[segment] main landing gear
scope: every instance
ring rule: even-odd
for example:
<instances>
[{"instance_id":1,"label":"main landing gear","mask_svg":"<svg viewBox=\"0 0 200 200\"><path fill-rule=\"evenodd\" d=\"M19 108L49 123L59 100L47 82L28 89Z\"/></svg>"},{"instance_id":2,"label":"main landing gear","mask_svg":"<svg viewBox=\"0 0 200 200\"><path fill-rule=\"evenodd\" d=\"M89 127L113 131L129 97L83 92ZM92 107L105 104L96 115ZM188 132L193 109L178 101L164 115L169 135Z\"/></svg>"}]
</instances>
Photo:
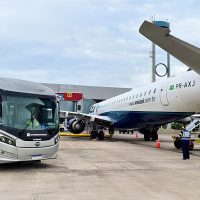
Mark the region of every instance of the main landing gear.
<instances>
[{"instance_id":1,"label":"main landing gear","mask_svg":"<svg viewBox=\"0 0 200 200\"><path fill-rule=\"evenodd\" d=\"M90 133L90 138L91 140L94 139L98 138L100 140L104 140L105 134L103 130L104 129L98 129L100 130L93 129Z\"/></svg>"},{"instance_id":2,"label":"main landing gear","mask_svg":"<svg viewBox=\"0 0 200 200\"><path fill-rule=\"evenodd\" d=\"M150 140L154 141L158 140L158 133L157 132L159 128L157 127L151 127L147 128L145 127L146 128L142 128L138 131L144 135L144 140L146 141L150 141Z\"/></svg>"},{"instance_id":3,"label":"main landing gear","mask_svg":"<svg viewBox=\"0 0 200 200\"><path fill-rule=\"evenodd\" d=\"M98 128L100 127L93 127L91 131L90 132L90 137L91 141L93 139L104 140L105 136L105 133L103 128L102 127ZM114 127L113 129L112 127L108 129L110 137L110 139L111 139L114 133Z\"/></svg>"}]
</instances>

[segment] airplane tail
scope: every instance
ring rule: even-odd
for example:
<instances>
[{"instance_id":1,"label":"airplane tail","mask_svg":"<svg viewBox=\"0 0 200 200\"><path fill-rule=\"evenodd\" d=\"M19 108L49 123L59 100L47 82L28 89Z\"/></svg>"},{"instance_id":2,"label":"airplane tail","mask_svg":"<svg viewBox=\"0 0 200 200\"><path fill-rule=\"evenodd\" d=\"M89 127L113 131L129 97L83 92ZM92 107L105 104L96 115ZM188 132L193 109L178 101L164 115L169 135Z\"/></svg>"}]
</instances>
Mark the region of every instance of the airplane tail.
<instances>
[{"instance_id":1,"label":"airplane tail","mask_svg":"<svg viewBox=\"0 0 200 200\"><path fill-rule=\"evenodd\" d=\"M147 38L166 51L185 64L191 68L199 74L200 74L200 49L171 35L170 34L169 30L170 29L162 28L154 24L147 21L144 21L139 30L139 32Z\"/></svg>"}]
</instances>

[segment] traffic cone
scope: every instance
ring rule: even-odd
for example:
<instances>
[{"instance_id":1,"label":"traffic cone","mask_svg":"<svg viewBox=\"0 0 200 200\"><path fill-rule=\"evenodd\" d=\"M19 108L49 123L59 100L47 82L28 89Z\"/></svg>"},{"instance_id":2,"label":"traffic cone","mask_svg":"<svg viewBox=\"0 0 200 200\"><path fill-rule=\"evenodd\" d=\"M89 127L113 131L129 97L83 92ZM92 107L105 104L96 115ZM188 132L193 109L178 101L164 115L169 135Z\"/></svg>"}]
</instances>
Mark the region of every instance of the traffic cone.
<instances>
[{"instance_id":1,"label":"traffic cone","mask_svg":"<svg viewBox=\"0 0 200 200\"><path fill-rule=\"evenodd\" d=\"M156 148L160 148L160 139L159 139L157 140L156 141Z\"/></svg>"}]
</instances>

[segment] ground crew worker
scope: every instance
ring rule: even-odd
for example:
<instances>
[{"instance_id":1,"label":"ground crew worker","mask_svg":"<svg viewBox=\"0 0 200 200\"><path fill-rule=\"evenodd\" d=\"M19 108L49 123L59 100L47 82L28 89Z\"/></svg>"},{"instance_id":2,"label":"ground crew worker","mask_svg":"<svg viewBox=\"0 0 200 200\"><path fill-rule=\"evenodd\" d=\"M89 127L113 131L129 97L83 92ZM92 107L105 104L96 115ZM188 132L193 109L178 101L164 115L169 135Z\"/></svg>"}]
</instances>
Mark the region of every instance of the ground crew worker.
<instances>
[{"instance_id":1,"label":"ground crew worker","mask_svg":"<svg viewBox=\"0 0 200 200\"><path fill-rule=\"evenodd\" d=\"M185 128L182 132L181 130L181 142L183 157L182 159L185 160L190 158L189 151L190 139L190 135L189 130L188 132Z\"/></svg>"}]
</instances>

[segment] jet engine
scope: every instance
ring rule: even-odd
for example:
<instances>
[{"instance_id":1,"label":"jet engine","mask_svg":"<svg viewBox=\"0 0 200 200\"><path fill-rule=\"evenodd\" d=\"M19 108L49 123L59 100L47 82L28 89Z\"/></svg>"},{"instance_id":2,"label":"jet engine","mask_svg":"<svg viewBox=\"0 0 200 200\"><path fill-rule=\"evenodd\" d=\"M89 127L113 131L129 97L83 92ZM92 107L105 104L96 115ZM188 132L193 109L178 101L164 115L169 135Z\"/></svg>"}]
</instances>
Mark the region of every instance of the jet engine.
<instances>
[{"instance_id":1,"label":"jet engine","mask_svg":"<svg viewBox=\"0 0 200 200\"><path fill-rule=\"evenodd\" d=\"M67 126L68 130L72 133L78 134L84 131L85 127L85 124L83 120L78 120L74 118L73 118L69 120Z\"/></svg>"}]
</instances>

